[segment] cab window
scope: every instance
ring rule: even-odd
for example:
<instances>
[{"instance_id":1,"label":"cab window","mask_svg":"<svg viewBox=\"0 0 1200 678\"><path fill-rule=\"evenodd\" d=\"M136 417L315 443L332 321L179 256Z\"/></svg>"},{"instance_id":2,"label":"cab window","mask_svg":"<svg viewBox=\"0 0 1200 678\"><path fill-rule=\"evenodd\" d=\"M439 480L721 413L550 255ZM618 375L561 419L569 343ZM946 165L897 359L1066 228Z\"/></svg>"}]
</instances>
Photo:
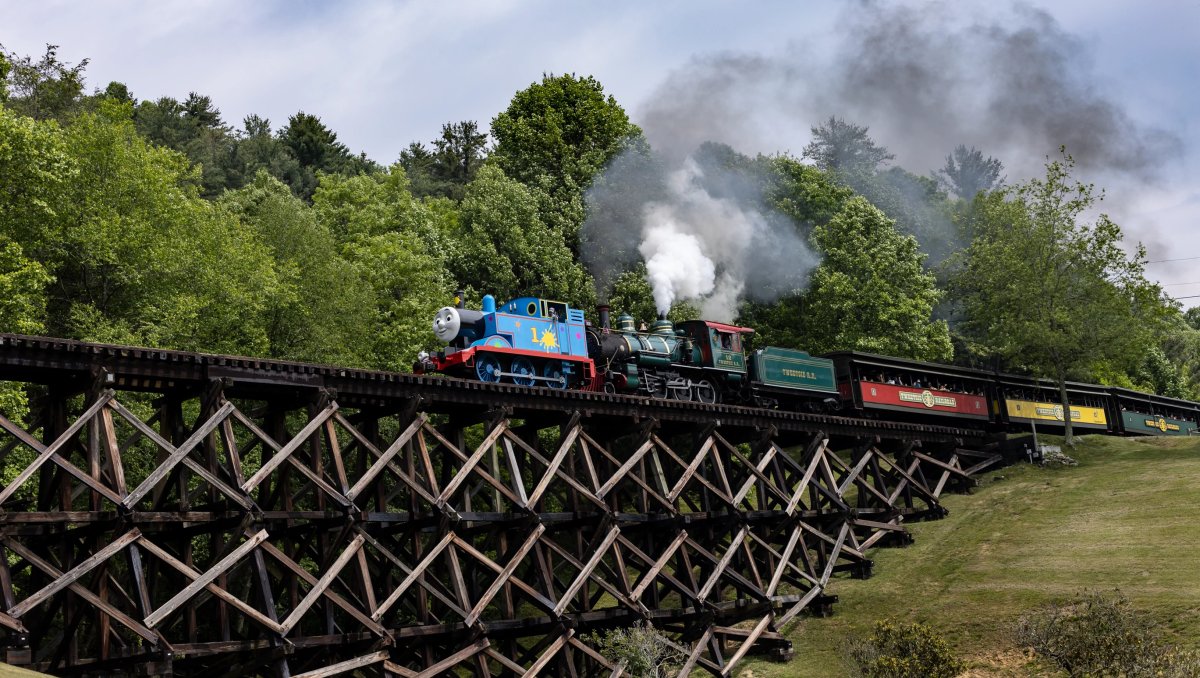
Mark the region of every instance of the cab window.
<instances>
[{"instance_id":1,"label":"cab window","mask_svg":"<svg viewBox=\"0 0 1200 678\"><path fill-rule=\"evenodd\" d=\"M741 348L740 336L737 333L714 331L716 338L715 344L721 348L722 350L740 352Z\"/></svg>"}]
</instances>

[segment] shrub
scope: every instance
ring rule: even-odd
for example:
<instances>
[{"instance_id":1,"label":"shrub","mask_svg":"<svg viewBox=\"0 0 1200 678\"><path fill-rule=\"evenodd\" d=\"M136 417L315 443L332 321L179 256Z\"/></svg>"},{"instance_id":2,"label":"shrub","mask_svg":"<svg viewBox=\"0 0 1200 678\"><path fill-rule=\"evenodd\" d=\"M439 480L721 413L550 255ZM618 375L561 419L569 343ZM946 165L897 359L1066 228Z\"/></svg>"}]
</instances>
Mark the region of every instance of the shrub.
<instances>
[{"instance_id":1,"label":"shrub","mask_svg":"<svg viewBox=\"0 0 1200 678\"><path fill-rule=\"evenodd\" d=\"M1157 677L1180 678L1200 677L1200 654L1175 647L1163 641L1152 618L1134 609L1123 595L1118 591L1111 594L1085 592L1066 602L1052 604L1025 616L1019 622L1016 634L1019 643L1056 664L1071 676L1123 676L1127 678Z\"/></svg>"},{"instance_id":2,"label":"shrub","mask_svg":"<svg viewBox=\"0 0 1200 678\"><path fill-rule=\"evenodd\" d=\"M587 638L601 654L624 666L625 674L635 678L656 678L673 675L683 659L683 655L669 640L666 636L651 626L639 623L631 627L613 629L600 634L592 634Z\"/></svg>"},{"instance_id":3,"label":"shrub","mask_svg":"<svg viewBox=\"0 0 1200 678\"><path fill-rule=\"evenodd\" d=\"M851 659L865 678L953 678L965 669L965 664L954 655L948 643L927 625L919 623L898 623L888 620L876 622L870 637L851 643L848 650Z\"/></svg>"}]
</instances>

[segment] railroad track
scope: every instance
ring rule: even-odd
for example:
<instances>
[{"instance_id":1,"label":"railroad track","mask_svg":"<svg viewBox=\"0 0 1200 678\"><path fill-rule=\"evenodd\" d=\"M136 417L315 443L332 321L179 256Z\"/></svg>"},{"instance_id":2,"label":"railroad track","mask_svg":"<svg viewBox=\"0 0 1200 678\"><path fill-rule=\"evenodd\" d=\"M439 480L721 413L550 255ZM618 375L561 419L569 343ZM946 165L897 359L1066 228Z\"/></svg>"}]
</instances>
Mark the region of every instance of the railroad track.
<instances>
[{"instance_id":1,"label":"railroad track","mask_svg":"<svg viewBox=\"0 0 1200 678\"><path fill-rule=\"evenodd\" d=\"M344 406L375 408L397 407L413 398L422 398L429 407L464 405L523 412L578 410L588 416L606 416L697 424L719 420L725 427L805 432L822 431L833 436L913 436L924 441L980 443L987 435L976 429L728 405L657 399L635 396L474 381L447 377L358 369L289 361L100 344L53 338L0 334L0 377L37 383L69 383L85 389L100 372L111 375L110 387L122 390L161 392L199 392L215 380L224 380L229 397L268 398L273 396L300 397L307 390L333 392Z\"/></svg>"}]
</instances>

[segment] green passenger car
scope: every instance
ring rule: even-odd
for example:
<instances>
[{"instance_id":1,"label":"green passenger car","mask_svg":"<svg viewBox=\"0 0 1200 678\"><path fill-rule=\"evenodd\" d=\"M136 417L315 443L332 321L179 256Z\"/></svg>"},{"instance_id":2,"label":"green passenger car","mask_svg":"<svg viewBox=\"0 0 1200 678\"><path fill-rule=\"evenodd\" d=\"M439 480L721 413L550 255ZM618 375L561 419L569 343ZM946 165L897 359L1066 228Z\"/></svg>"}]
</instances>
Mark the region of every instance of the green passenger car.
<instances>
[{"instance_id":1,"label":"green passenger car","mask_svg":"<svg viewBox=\"0 0 1200 678\"><path fill-rule=\"evenodd\" d=\"M1194 435L1200 432L1200 405L1189 401L1116 387L1110 387L1112 411L1109 418L1114 423L1113 432L1129 435L1178 436Z\"/></svg>"},{"instance_id":2,"label":"green passenger car","mask_svg":"<svg viewBox=\"0 0 1200 678\"><path fill-rule=\"evenodd\" d=\"M1146 414L1138 412L1123 411L1121 414L1126 434L1159 435L1190 435L1197 432L1197 422L1154 414Z\"/></svg>"}]
</instances>

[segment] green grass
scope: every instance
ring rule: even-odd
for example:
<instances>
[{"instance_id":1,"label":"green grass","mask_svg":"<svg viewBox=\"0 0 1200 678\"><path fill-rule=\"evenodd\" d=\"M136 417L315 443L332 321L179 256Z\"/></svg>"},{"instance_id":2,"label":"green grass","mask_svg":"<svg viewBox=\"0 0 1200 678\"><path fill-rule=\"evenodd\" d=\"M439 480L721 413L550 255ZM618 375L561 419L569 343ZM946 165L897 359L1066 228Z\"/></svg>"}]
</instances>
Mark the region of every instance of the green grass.
<instances>
[{"instance_id":1,"label":"green grass","mask_svg":"<svg viewBox=\"0 0 1200 678\"><path fill-rule=\"evenodd\" d=\"M942 634L969 664L971 676L1057 675L1029 659L1014 645L1012 630L1017 618L1034 607L1087 590L1110 591L1119 588L1135 606L1159 619L1173 642L1200 648L1200 488L1200 439L1125 439L1088 435L1070 455L1080 462L1078 467L1045 469L1022 465L985 473L973 494L942 497L951 514L943 520L908 525L916 540L910 547L874 550L875 576L868 580L835 579L829 590L840 597L832 618L803 618L783 630L794 643L796 657L786 665L753 660L738 672L756 678L779 676L816 678L848 675L842 651L846 637L866 634L877 619L923 620Z\"/></svg>"}]
</instances>

